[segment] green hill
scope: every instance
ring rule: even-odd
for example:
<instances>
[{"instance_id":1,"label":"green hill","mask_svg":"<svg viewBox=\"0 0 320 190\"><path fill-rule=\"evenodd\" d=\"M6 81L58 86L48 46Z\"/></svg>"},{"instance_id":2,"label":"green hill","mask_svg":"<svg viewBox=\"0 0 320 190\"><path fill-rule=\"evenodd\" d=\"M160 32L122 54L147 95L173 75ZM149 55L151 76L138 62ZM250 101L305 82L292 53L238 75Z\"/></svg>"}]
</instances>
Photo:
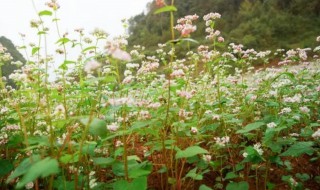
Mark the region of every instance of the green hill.
<instances>
[{"instance_id":1,"label":"green hill","mask_svg":"<svg viewBox=\"0 0 320 190\"><path fill-rule=\"evenodd\" d=\"M217 22L217 28L222 32L222 36L226 39L226 43L234 42L243 44L247 48L253 48L259 50L283 48L287 49L300 47L301 48L315 46L315 39L320 33L320 0L176 0L175 5L178 10L175 14L175 20L186 15L198 14L200 19L196 22L197 26L197 31L192 34L192 38L197 40L201 43L205 43L205 25L202 17L206 14L212 12L217 12L222 15L221 19ZM153 1L148 6L148 13L135 16L129 20L129 31L130 35L129 40L129 45L142 45L150 49L155 49L157 44L166 42L170 39L169 20L169 13L164 13L157 15L152 14L158 8ZM168 4L172 1L166 1Z\"/></svg>"}]
</instances>

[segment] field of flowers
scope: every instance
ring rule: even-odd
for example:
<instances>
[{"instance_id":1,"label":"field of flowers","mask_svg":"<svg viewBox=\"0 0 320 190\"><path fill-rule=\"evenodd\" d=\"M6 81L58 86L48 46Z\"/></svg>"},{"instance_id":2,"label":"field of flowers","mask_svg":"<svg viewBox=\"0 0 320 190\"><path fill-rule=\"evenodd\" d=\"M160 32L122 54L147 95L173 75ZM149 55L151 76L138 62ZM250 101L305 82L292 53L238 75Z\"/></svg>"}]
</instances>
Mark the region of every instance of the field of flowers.
<instances>
[{"instance_id":1,"label":"field of flowers","mask_svg":"<svg viewBox=\"0 0 320 190\"><path fill-rule=\"evenodd\" d=\"M39 42L21 47L26 50L27 64L19 64L20 68L8 77L17 83L17 89L5 85L7 79L0 77L0 189L110 189L121 190L166 189L198 189L202 190L219 189L235 190L262 189L318 189L320 185L320 57L320 46L312 48L256 52L252 49L246 49L240 44L225 44L222 35L215 27L215 22L221 15L217 13L211 13L203 17L206 21L206 36L209 45L197 44L197 51L178 52L180 46L190 47L190 43L198 43L190 38L196 28L194 21L201 18L194 14L177 20L178 25L174 26L173 12L176 11L174 5L162 5L155 14L171 13L171 29L180 32L181 36L176 39L172 31L172 40L165 44L159 44L159 49L151 55L144 54L145 48L137 45L130 51L126 50L127 43L125 35L111 40L103 30L97 30L89 34L82 29L76 29L78 40L69 39L67 34L60 34L59 28L49 30L44 20L48 18L58 24L57 13L59 6L55 0L48 4L48 9L39 12L39 20L32 21L31 25L39 35ZM56 53L51 55L46 50L45 38L51 30L58 33ZM49 79L49 68L59 53L64 57L63 63L56 71L56 79L53 83ZM10 56L4 47L0 46L0 63L10 60ZM79 56L77 60L69 60L67 54L70 49L79 49ZM276 67L268 66L270 59L277 60ZM228 51L221 51L221 46L227 46ZM314 37L320 44L320 37ZM98 48L104 43L105 49ZM253 67L260 62L260 67Z\"/></svg>"}]
</instances>

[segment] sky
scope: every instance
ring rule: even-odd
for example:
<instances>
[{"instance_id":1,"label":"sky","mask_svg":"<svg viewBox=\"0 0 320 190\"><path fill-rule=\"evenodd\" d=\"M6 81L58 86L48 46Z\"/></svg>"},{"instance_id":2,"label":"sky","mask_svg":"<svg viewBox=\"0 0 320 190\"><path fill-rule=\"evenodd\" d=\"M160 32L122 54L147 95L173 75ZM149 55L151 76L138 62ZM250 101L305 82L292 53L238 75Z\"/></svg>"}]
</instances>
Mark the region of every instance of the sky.
<instances>
[{"instance_id":1,"label":"sky","mask_svg":"<svg viewBox=\"0 0 320 190\"><path fill-rule=\"evenodd\" d=\"M58 11L58 16L61 20L59 25L60 27L61 33L67 32L72 33L75 28L84 28L86 32L91 32L96 28L100 28L104 30L112 36L123 34L124 32L121 22L124 18L128 19L132 16L145 12L147 3L152 1L150 0L58 0L58 2L61 7ZM27 42L32 42L36 36L34 29L30 29L30 21L33 19L37 19L37 11L48 9L45 4L48 0L0 0L0 36L4 36L12 40L15 45L21 45L22 41L19 33L25 34ZM36 11L33 5L32 1L34 1ZM51 38L55 38L55 36L51 36Z\"/></svg>"},{"instance_id":2,"label":"sky","mask_svg":"<svg viewBox=\"0 0 320 190\"><path fill-rule=\"evenodd\" d=\"M126 19L146 11L147 4L153 0L56 0L60 6L57 13L57 17L60 19L59 24L60 34L69 33L68 38L73 39L78 38L78 33L74 33L74 29L83 28L86 35L91 32L96 28L102 29L108 33L111 38L125 33L121 20ZM0 36L4 36L12 41L17 47L31 44L29 43L37 44L38 40L37 31L33 28L30 27L30 20L38 20L38 12L51 9L45 5L45 4L51 0L0 0ZM56 43L59 38L55 25L52 21L53 17L43 17L45 24L45 26L50 28L46 41L49 55L54 55L54 62L49 69L49 80L54 80L56 77L54 71L64 60L63 55L59 55L54 51L58 48ZM74 49L71 52L69 48L67 55L67 60L76 60L80 52ZM26 59L31 53L31 48L29 47L27 51L19 50ZM20 33L25 35L24 42L22 39ZM28 55L24 53L28 51ZM104 47L101 43L100 46Z\"/></svg>"}]
</instances>

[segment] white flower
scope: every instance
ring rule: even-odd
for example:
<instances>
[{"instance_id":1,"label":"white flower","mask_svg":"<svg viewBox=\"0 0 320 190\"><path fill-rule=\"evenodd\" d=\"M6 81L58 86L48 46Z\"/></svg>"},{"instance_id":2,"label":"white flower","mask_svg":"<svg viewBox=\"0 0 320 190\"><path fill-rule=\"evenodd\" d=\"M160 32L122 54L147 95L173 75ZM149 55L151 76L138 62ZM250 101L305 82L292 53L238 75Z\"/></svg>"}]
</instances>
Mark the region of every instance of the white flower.
<instances>
[{"instance_id":1,"label":"white flower","mask_svg":"<svg viewBox=\"0 0 320 190\"><path fill-rule=\"evenodd\" d=\"M300 107L299 110L303 113L307 114L311 111L310 110L308 107L304 106L302 107Z\"/></svg>"},{"instance_id":2,"label":"white flower","mask_svg":"<svg viewBox=\"0 0 320 190\"><path fill-rule=\"evenodd\" d=\"M249 153L245 152L241 155L245 158L249 155L247 154Z\"/></svg>"},{"instance_id":3,"label":"white flower","mask_svg":"<svg viewBox=\"0 0 320 190\"><path fill-rule=\"evenodd\" d=\"M221 137L216 137L214 138L217 144L221 146L226 146L226 144L230 142L230 137L228 136L224 136L226 137L223 137L219 138Z\"/></svg>"},{"instance_id":4,"label":"white flower","mask_svg":"<svg viewBox=\"0 0 320 190\"><path fill-rule=\"evenodd\" d=\"M27 189L32 189L34 187L34 183L32 182L30 182L26 184L25 187Z\"/></svg>"},{"instance_id":5,"label":"white flower","mask_svg":"<svg viewBox=\"0 0 320 190\"><path fill-rule=\"evenodd\" d=\"M116 147L119 147L123 145L123 143L119 140L117 140L115 144Z\"/></svg>"},{"instance_id":6,"label":"white flower","mask_svg":"<svg viewBox=\"0 0 320 190\"><path fill-rule=\"evenodd\" d=\"M198 129L195 127L191 127L191 133L195 133L194 134L198 133Z\"/></svg>"},{"instance_id":7,"label":"white flower","mask_svg":"<svg viewBox=\"0 0 320 190\"><path fill-rule=\"evenodd\" d=\"M256 143L253 148L257 151L259 155L262 155L264 151L262 150L261 145L260 143Z\"/></svg>"},{"instance_id":8,"label":"white flower","mask_svg":"<svg viewBox=\"0 0 320 190\"><path fill-rule=\"evenodd\" d=\"M110 131L114 132L118 130L119 126L118 123L114 122L114 123L109 124L111 125L107 125L107 129Z\"/></svg>"},{"instance_id":9,"label":"white flower","mask_svg":"<svg viewBox=\"0 0 320 190\"><path fill-rule=\"evenodd\" d=\"M212 156L210 155L203 155L203 157L202 157L204 161L209 163L211 160Z\"/></svg>"},{"instance_id":10,"label":"white flower","mask_svg":"<svg viewBox=\"0 0 320 190\"><path fill-rule=\"evenodd\" d=\"M206 15L202 18L206 21L211 20L212 18L212 20L216 19L221 18L221 15L218 13L210 13Z\"/></svg>"},{"instance_id":11,"label":"white flower","mask_svg":"<svg viewBox=\"0 0 320 190\"><path fill-rule=\"evenodd\" d=\"M317 42L320 42L320 37L319 35L316 39Z\"/></svg>"},{"instance_id":12,"label":"white flower","mask_svg":"<svg viewBox=\"0 0 320 190\"><path fill-rule=\"evenodd\" d=\"M150 111L143 110L141 111L140 111L139 115L139 119L144 120L150 119L152 117L150 113L148 112Z\"/></svg>"},{"instance_id":13,"label":"white flower","mask_svg":"<svg viewBox=\"0 0 320 190\"><path fill-rule=\"evenodd\" d=\"M292 186L296 187L298 184L297 180L296 182L291 176L289 180L289 181Z\"/></svg>"},{"instance_id":14,"label":"white flower","mask_svg":"<svg viewBox=\"0 0 320 190\"><path fill-rule=\"evenodd\" d=\"M132 72L129 70L125 70L124 72L124 76L127 76L132 75Z\"/></svg>"},{"instance_id":15,"label":"white flower","mask_svg":"<svg viewBox=\"0 0 320 190\"><path fill-rule=\"evenodd\" d=\"M319 138L320 136L320 127L316 132L312 134L312 137L315 138Z\"/></svg>"},{"instance_id":16,"label":"white flower","mask_svg":"<svg viewBox=\"0 0 320 190\"><path fill-rule=\"evenodd\" d=\"M289 136L295 137L299 137L299 134L295 133L292 133L288 135L291 135Z\"/></svg>"},{"instance_id":17,"label":"white flower","mask_svg":"<svg viewBox=\"0 0 320 190\"><path fill-rule=\"evenodd\" d=\"M268 123L267 126L269 128L273 128L277 126L274 122L270 122L272 123Z\"/></svg>"},{"instance_id":18,"label":"white flower","mask_svg":"<svg viewBox=\"0 0 320 190\"><path fill-rule=\"evenodd\" d=\"M133 105L135 101L134 99L130 98L122 97L124 98L110 98L108 101L109 104L113 106L128 105Z\"/></svg>"},{"instance_id":19,"label":"white flower","mask_svg":"<svg viewBox=\"0 0 320 190\"><path fill-rule=\"evenodd\" d=\"M0 111L0 114L4 114L10 110L6 107L2 107Z\"/></svg>"},{"instance_id":20,"label":"white flower","mask_svg":"<svg viewBox=\"0 0 320 190\"><path fill-rule=\"evenodd\" d=\"M89 184L90 189L92 189L96 186L97 186L96 180L98 179L92 178L94 179L90 179Z\"/></svg>"},{"instance_id":21,"label":"white flower","mask_svg":"<svg viewBox=\"0 0 320 190\"><path fill-rule=\"evenodd\" d=\"M61 104L57 106L56 107L54 113L54 115L58 115L63 114L65 113L65 109L63 105Z\"/></svg>"},{"instance_id":22,"label":"white flower","mask_svg":"<svg viewBox=\"0 0 320 190\"><path fill-rule=\"evenodd\" d=\"M220 120L220 116L216 114L215 113L212 117L212 120Z\"/></svg>"},{"instance_id":23,"label":"white flower","mask_svg":"<svg viewBox=\"0 0 320 190\"><path fill-rule=\"evenodd\" d=\"M288 108L283 108L279 114L283 114L290 113L292 111L291 108L287 107Z\"/></svg>"}]
</instances>

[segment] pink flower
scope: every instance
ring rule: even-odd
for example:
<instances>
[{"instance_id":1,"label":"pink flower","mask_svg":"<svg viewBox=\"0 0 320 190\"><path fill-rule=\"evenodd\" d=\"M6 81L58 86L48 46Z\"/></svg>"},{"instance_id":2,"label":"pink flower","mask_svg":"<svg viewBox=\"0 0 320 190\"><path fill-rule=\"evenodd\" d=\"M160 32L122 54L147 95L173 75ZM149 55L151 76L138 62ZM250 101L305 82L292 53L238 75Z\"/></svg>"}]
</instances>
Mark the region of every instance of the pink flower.
<instances>
[{"instance_id":1,"label":"pink flower","mask_svg":"<svg viewBox=\"0 0 320 190\"><path fill-rule=\"evenodd\" d=\"M193 96L193 94L189 92L185 91L177 91L177 94L181 97L188 99L191 99Z\"/></svg>"},{"instance_id":2,"label":"pink flower","mask_svg":"<svg viewBox=\"0 0 320 190\"><path fill-rule=\"evenodd\" d=\"M183 18L178 19L177 23L179 24L174 27L174 28L180 32L182 37L186 37L190 35L192 32L196 31L197 27L193 25L192 26L192 21L198 19L198 15L194 14L196 15L188 15Z\"/></svg>"},{"instance_id":3,"label":"pink flower","mask_svg":"<svg viewBox=\"0 0 320 190\"><path fill-rule=\"evenodd\" d=\"M184 25L184 27L181 31L181 35L184 37L191 35L189 34L191 33L195 31L196 31L196 26L190 25L191 24L188 24Z\"/></svg>"},{"instance_id":4,"label":"pink flower","mask_svg":"<svg viewBox=\"0 0 320 190\"><path fill-rule=\"evenodd\" d=\"M177 69L179 70L174 70L171 74L170 76L173 77L183 77L185 74L183 70L181 69Z\"/></svg>"},{"instance_id":5,"label":"pink flower","mask_svg":"<svg viewBox=\"0 0 320 190\"><path fill-rule=\"evenodd\" d=\"M156 0L156 5L159 7L161 7L165 5L165 4L164 0Z\"/></svg>"},{"instance_id":6,"label":"pink flower","mask_svg":"<svg viewBox=\"0 0 320 190\"><path fill-rule=\"evenodd\" d=\"M220 36L219 38L218 36L218 42L222 43L223 41L224 43L224 38Z\"/></svg>"},{"instance_id":7,"label":"pink flower","mask_svg":"<svg viewBox=\"0 0 320 190\"><path fill-rule=\"evenodd\" d=\"M119 126L118 123L113 123L109 125L107 125L107 129L110 131L114 132L118 130Z\"/></svg>"},{"instance_id":8,"label":"pink flower","mask_svg":"<svg viewBox=\"0 0 320 190\"><path fill-rule=\"evenodd\" d=\"M90 73L91 73L99 68L101 65L99 62L95 61L91 61L87 62L84 68L85 72Z\"/></svg>"},{"instance_id":9,"label":"pink flower","mask_svg":"<svg viewBox=\"0 0 320 190\"><path fill-rule=\"evenodd\" d=\"M134 79L134 77L130 75L126 77L125 77L123 81L122 82L123 84L127 84L131 83Z\"/></svg>"},{"instance_id":10,"label":"pink flower","mask_svg":"<svg viewBox=\"0 0 320 190\"><path fill-rule=\"evenodd\" d=\"M131 58L130 54L125 51L122 50L118 48L116 49L115 49L111 51L110 52L110 53L112 56L113 57L120 60L126 61L130 61L131 59Z\"/></svg>"}]
</instances>

